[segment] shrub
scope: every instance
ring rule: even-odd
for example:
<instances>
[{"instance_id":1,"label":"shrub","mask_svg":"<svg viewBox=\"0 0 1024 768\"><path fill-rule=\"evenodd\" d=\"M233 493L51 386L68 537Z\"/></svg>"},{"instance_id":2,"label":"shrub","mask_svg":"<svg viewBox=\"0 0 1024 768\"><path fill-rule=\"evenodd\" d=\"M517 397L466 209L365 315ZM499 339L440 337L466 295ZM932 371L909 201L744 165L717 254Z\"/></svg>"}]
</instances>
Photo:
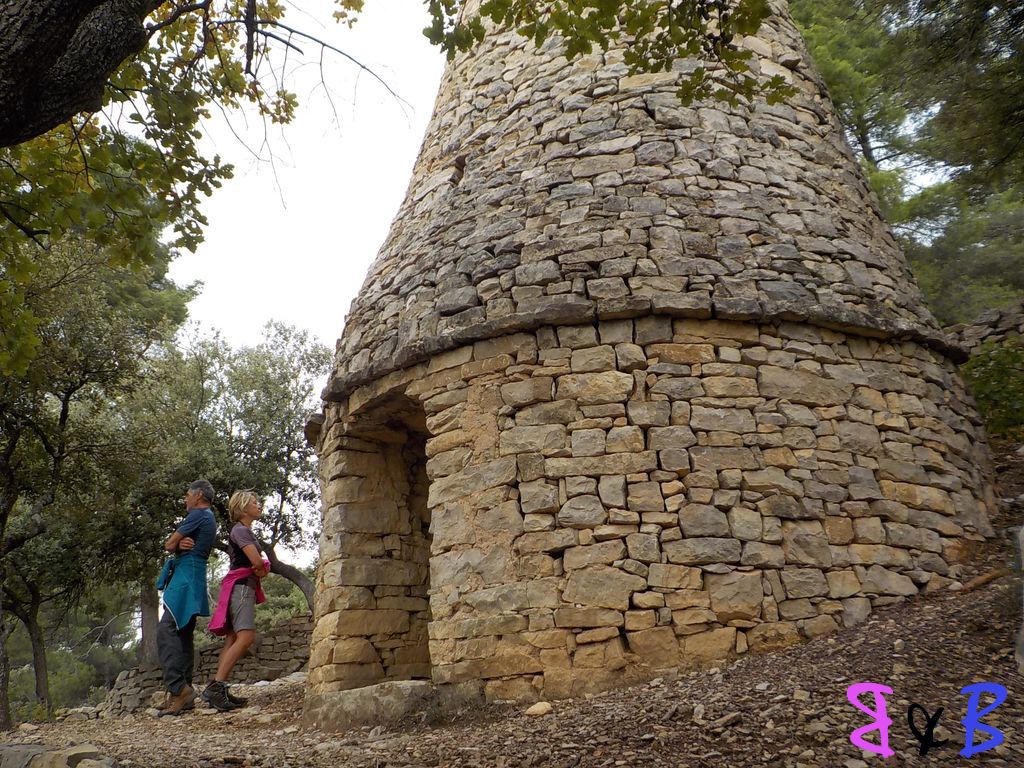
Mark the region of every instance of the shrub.
<instances>
[{"instance_id":1,"label":"shrub","mask_svg":"<svg viewBox=\"0 0 1024 768\"><path fill-rule=\"evenodd\" d=\"M1018 438L1024 437L1024 341L1017 335L1000 342L987 342L961 369L964 377L974 396L989 433L998 436Z\"/></svg>"}]
</instances>

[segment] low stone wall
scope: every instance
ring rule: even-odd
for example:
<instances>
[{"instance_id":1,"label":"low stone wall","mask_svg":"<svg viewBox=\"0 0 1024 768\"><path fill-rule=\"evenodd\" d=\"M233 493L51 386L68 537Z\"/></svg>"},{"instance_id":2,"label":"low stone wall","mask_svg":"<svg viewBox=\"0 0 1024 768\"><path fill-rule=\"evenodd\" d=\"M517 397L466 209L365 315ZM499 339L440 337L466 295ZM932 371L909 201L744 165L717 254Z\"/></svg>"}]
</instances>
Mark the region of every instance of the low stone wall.
<instances>
[{"instance_id":1,"label":"low stone wall","mask_svg":"<svg viewBox=\"0 0 1024 768\"><path fill-rule=\"evenodd\" d=\"M286 620L266 634L257 636L256 642L247 655L238 662L231 675L232 683L254 683L263 680L274 680L300 670L308 664L312 621L310 614ZM121 672L105 702L95 710L98 717L119 717L149 706L154 693L163 691L162 670L136 668ZM215 641L197 648L194 680L200 683L213 677L222 643Z\"/></svg>"},{"instance_id":2,"label":"low stone wall","mask_svg":"<svg viewBox=\"0 0 1024 768\"><path fill-rule=\"evenodd\" d=\"M263 680L274 680L302 669L308 663L312 628L312 616L304 615L289 620L280 624L267 634L257 636L255 643L247 655L237 663L231 674L232 681L240 683L253 683ZM211 679L215 673L222 642L218 639L197 649L196 680Z\"/></svg>"},{"instance_id":3,"label":"low stone wall","mask_svg":"<svg viewBox=\"0 0 1024 768\"><path fill-rule=\"evenodd\" d=\"M0 768L112 768L116 765L114 761L101 755L93 745L73 745L63 749L34 745L0 745Z\"/></svg>"},{"instance_id":4,"label":"low stone wall","mask_svg":"<svg viewBox=\"0 0 1024 768\"><path fill-rule=\"evenodd\" d=\"M972 355L985 343L1002 341L1011 336L1024 336L1024 301L1004 308L990 310L982 314L970 324L959 324L946 329L948 335Z\"/></svg>"}]
</instances>

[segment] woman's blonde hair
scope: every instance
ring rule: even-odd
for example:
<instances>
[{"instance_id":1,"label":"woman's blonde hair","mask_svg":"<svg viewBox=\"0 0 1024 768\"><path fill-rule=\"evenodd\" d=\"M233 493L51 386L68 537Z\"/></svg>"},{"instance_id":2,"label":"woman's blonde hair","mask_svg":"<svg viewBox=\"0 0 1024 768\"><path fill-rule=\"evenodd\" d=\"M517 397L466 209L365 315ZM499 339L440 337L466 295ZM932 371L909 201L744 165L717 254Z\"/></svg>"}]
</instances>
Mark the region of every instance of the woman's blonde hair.
<instances>
[{"instance_id":1,"label":"woman's blonde hair","mask_svg":"<svg viewBox=\"0 0 1024 768\"><path fill-rule=\"evenodd\" d=\"M245 490L233 492L228 504L229 516L232 523L239 522L245 509L253 502L258 502L258 498L253 491Z\"/></svg>"}]
</instances>

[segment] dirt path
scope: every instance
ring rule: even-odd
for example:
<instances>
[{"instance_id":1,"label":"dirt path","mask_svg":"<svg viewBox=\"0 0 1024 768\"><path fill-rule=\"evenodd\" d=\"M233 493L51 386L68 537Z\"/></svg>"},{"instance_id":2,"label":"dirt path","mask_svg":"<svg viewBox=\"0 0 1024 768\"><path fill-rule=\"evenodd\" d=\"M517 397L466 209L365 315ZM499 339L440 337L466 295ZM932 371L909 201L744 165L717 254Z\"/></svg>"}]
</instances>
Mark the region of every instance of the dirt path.
<instances>
[{"instance_id":1,"label":"dirt path","mask_svg":"<svg viewBox=\"0 0 1024 768\"><path fill-rule=\"evenodd\" d=\"M127 768L200 768L228 765L298 768L412 766L691 766L757 766L767 768L865 768L866 764L892 766L1024 766L1024 677L1017 674L1012 651L1020 599L1014 579L1001 578L973 591L922 597L875 613L865 624L774 655L749 657L725 668L573 701L555 702L553 714L531 719L520 708L486 707L441 724L409 723L400 728L355 731L341 736L300 731L302 683L279 683L242 690L254 707L226 715L200 710L177 719L140 716L119 720L67 721L16 734L14 740L63 746L70 742L92 742ZM872 721L847 703L846 687L861 680L889 685L890 745L897 755L882 763L851 745L850 732ZM1003 744L967 760L957 753L964 747L968 698L959 690L978 681L1004 685L1009 698L982 721L1002 732ZM1015 500L994 523L1001 532L1024 515L1024 456L1004 445L996 458L1001 470L1001 495ZM949 741L922 756L907 724L907 708L914 702L930 713L944 707L936 735ZM980 550L967 575L983 573L1008 560L1004 536ZM975 733L976 744L987 740L985 733Z\"/></svg>"}]
</instances>

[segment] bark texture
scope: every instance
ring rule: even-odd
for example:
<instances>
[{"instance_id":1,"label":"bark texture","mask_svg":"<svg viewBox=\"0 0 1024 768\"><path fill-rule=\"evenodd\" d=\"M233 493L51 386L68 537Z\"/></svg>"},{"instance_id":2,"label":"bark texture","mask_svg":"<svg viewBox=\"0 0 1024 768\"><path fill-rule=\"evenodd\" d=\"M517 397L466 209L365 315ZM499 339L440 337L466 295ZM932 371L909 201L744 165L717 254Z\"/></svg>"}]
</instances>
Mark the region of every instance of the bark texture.
<instances>
[{"instance_id":1,"label":"bark texture","mask_svg":"<svg viewBox=\"0 0 1024 768\"><path fill-rule=\"evenodd\" d=\"M0 146L12 146L44 133L80 112L99 110L105 85L109 77L124 60L144 47L148 39L143 23L146 16L162 4L161 0L18 0L0 4Z\"/></svg>"}]
</instances>

